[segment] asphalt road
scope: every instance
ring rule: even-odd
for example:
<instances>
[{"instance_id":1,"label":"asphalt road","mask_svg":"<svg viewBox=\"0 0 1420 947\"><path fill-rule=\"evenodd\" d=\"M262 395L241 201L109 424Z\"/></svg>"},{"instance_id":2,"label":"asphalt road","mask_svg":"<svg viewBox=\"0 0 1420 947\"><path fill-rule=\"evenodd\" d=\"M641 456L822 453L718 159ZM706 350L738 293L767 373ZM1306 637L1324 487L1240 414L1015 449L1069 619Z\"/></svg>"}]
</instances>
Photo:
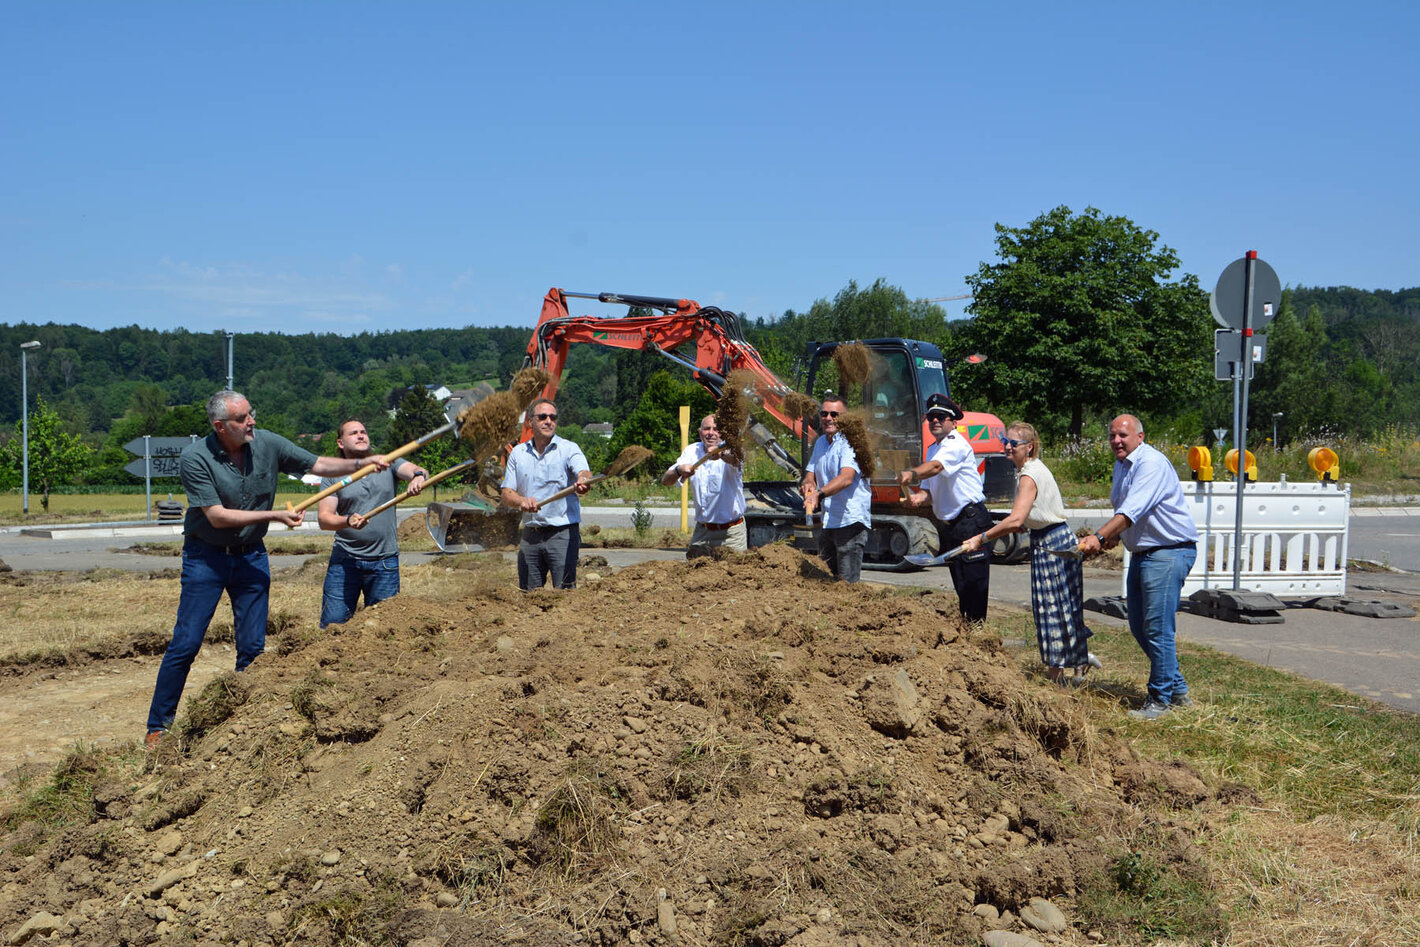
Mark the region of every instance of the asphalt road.
<instances>
[{"instance_id":1,"label":"asphalt road","mask_svg":"<svg viewBox=\"0 0 1420 947\"><path fill-rule=\"evenodd\" d=\"M1179 617L1180 636L1268 666L1277 667L1338 686L1420 715L1420 619L1374 619L1312 609L1286 609L1284 624L1240 625L1183 613ZM111 568L145 571L174 568L177 562L169 557L138 555L119 551L135 542L178 538L171 527L107 529L107 535L77 535L78 530L55 531L61 538L30 537L13 528L0 529L0 559L15 570L66 571ZM1348 577L1348 596L1420 605L1420 539L1411 525L1420 519L1420 509L1366 510L1353 511L1349 542L1352 559L1370 559L1411 570L1405 572L1353 571ZM992 599L1029 606L1029 566L997 566L992 568ZM911 573L866 573L866 581L950 589L949 573L944 568ZM650 559L680 559L681 552L661 550L598 550L616 567ZM1087 570L1086 596L1120 595L1120 574ZM629 526L630 509L598 506L584 511L584 521L609 526ZM657 529L679 526L679 510L656 509L654 525ZM1099 525L1108 511L1072 513L1073 525ZM1120 621L1092 612L1088 618L1093 625L1123 625ZM438 553L405 553L406 564L437 558ZM299 563L309 557L282 557L277 562Z\"/></svg>"}]
</instances>

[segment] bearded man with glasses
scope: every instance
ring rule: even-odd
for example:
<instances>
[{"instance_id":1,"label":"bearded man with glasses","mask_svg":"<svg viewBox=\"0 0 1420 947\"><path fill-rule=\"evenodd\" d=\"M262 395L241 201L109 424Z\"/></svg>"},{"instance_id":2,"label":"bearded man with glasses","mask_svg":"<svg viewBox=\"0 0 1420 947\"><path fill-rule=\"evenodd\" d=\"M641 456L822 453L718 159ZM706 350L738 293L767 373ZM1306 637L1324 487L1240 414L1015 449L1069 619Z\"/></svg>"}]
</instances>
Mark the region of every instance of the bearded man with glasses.
<instances>
[{"instance_id":1,"label":"bearded man with glasses","mask_svg":"<svg viewBox=\"0 0 1420 947\"><path fill-rule=\"evenodd\" d=\"M519 589L526 591L543 587L550 576L554 589L574 589L580 545L580 496L587 494L591 473L583 451L573 442L556 436L558 411L555 402L540 398L528 409L533 438L516 446L509 457L501 487L502 504L522 511L520 544L517 557ZM572 485L575 493L543 506L539 500Z\"/></svg>"},{"instance_id":2,"label":"bearded man with glasses","mask_svg":"<svg viewBox=\"0 0 1420 947\"><path fill-rule=\"evenodd\" d=\"M904 502L912 506L922 506L930 499L943 550L960 546L970 538L986 531L992 526L992 517L985 505L983 483L972 446L954 427L964 416L962 409L946 395L934 393L926 400L925 419L936 442L924 463L900 472L897 479L905 486L921 484ZM962 553L948 563L962 616L971 622L984 622L986 618L990 575L990 546Z\"/></svg>"}]
</instances>

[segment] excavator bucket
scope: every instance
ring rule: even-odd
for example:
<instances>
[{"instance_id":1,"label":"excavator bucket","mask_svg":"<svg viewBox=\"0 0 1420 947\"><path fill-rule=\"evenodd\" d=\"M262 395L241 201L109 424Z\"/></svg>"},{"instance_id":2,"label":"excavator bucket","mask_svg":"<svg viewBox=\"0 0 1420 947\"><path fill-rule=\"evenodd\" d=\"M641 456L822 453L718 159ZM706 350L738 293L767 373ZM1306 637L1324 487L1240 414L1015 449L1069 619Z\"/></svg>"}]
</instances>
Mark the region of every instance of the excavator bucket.
<instances>
[{"instance_id":1,"label":"excavator bucket","mask_svg":"<svg viewBox=\"0 0 1420 947\"><path fill-rule=\"evenodd\" d=\"M463 500L455 502L432 502L426 508L426 526L437 547L444 553L476 552L517 545L521 511L502 507L474 493L470 493Z\"/></svg>"}]
</instances>

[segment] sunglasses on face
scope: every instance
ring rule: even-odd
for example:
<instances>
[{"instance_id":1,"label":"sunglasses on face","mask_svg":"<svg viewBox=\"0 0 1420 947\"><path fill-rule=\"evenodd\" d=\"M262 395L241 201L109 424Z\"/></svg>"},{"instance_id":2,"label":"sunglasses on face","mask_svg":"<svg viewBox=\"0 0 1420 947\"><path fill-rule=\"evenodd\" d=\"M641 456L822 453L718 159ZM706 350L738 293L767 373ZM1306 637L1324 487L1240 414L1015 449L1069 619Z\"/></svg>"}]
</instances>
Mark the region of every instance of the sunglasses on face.
<instances>
[{"instance_id":1,"label":"sunglasses on face","mask_svg":"<svg viewBox=\"0 0 1420 947\"><path fill-rule=\"evenodd\" d=\"M537 421L542 421L551 420L556 422L558 415L554 413L538 413L534 415Z\"/></svg>"},{"instance_id":2,"label":"sunglasses on face","mask_svg":"<svg viewBox=\"0 0 1420 947\"><path fill-rule=\"evenodd\" d=\"M1000 440L1004 448L1018 447L1023 446L1028 442L1020 440L1013 439L1002 436L1001 435Z\"/></svg>"},{"instance_id":3,"label":"sunglasses on face","mask_svg":"<svg viewBox=\"0 0 1420 947\"><path fill-rule=\"evenodd\" d=\"M841 412L833 411L828 411L822 410L819 412L821 418L838 418Z\"/></svg>"},{"instance_id":4,"label":"sunglasses on face","mask_svg":"<svg viewBox=\"0 0 1420 947\"><path fill-rule=\"evenodd\" d=\"M929 422L945 422L949 419L949 415L944 412L939 412L935 413L929 413L925 416Z\"/></svg>"}]
</instances>

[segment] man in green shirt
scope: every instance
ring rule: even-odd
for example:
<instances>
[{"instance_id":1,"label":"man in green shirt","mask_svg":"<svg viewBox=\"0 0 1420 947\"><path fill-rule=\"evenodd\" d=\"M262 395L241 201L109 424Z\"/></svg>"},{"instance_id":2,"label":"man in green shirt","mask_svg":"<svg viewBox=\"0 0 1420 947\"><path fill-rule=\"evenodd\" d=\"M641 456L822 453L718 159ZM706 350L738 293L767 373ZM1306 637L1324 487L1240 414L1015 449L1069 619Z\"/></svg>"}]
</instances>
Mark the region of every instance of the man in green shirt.
<instances>
[{"instance_id":1,"label":"man in green shirt","mask_svg":"<svg viewBox=\"0 0 1420 947\"><path fill-rule=\"evenodd\" d=\"M256 429L253 409L241 393L223 389L207 401L207 415L214 431L184 450L180 460L180 477L189 505L185 518L180 600L172 639L160 665L147 723L147 745L157 745L175 717L187 676L224 590L232 603L236 646L236 671L241 671L264 650L269 601L270 569L263 539L271 522L293 527L303 522L303 513L273 509L279 474L298 476L310 472L323 476L345 476L373 463L381 471L389 466L382 456L362 458L320 457L269 431Z\"/></svg>"}]
</instances>

